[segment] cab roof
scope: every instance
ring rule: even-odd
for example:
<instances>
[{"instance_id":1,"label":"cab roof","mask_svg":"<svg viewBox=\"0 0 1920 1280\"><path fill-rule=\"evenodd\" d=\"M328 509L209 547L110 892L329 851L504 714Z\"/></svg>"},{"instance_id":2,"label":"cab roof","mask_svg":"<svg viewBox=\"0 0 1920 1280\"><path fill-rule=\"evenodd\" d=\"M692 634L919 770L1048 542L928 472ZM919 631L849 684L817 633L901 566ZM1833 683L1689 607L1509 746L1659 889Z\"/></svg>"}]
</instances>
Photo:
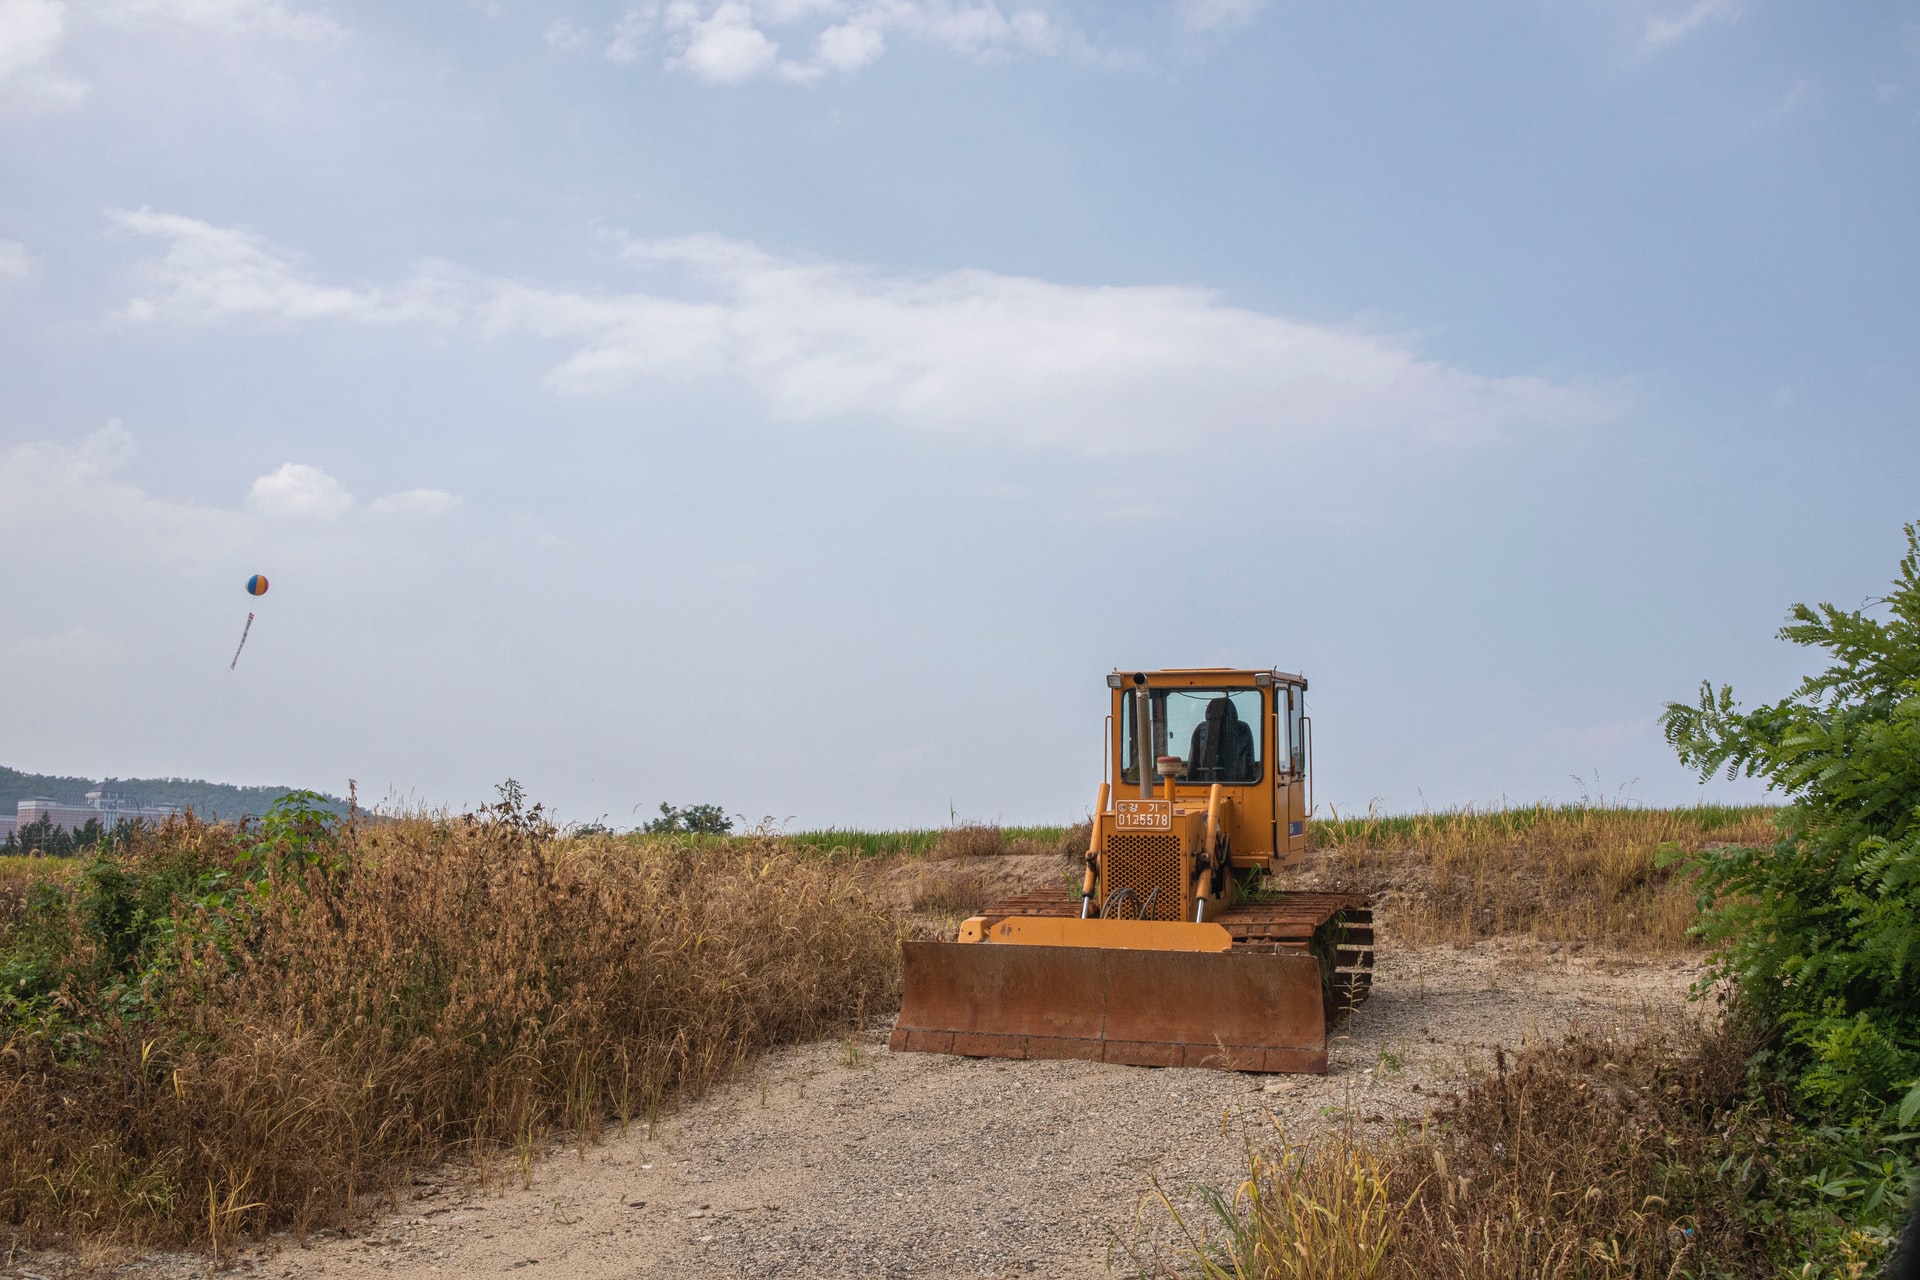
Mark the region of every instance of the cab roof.
<instances>
[{"instance_id":1,"label":"cab roof","mask_svg":"<svg viewBox=\"0 0 1920 1280\"><path fill-rule=\"evenodd\" d=\"M1126 687L1136 674L1145 676L1148 686L1178 686L1191 687L1210 684L1253 685L1261 683L1258 678L1264 676L1274 684L1296 684L1305 689L1307 681L1303 675L1281 671L1276 668L1254 669L1223 667L1192 667L1137 670L1130 671L1115 667L1109 677L1109 687ZM1121 685L1114 685L1114 676L1120 677Z\"/></svg>"}]
</instances>

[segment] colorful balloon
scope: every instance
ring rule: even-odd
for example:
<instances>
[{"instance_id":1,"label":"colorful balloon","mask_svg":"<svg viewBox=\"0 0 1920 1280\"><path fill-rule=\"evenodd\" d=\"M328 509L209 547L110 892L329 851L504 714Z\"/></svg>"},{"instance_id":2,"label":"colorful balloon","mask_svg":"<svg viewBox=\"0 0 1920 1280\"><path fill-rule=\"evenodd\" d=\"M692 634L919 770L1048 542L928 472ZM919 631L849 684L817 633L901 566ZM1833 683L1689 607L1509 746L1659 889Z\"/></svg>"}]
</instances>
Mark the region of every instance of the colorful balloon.
<instances>
[{"instance_id":1,"label":"colorful balloon","mask_svg":"<svg viewBox=\"0 0 1920 1280\"><path fill-rule=\"evenodd\" d=\"M253 574L247 581L245 588L249 595L256 597L264 596L268 589L268 580L263 574ZM254 617L253 613L249 611L240 641L230 665L230 670L236 669L238 659L248 637Z\"/></svg>"}]
</instances>

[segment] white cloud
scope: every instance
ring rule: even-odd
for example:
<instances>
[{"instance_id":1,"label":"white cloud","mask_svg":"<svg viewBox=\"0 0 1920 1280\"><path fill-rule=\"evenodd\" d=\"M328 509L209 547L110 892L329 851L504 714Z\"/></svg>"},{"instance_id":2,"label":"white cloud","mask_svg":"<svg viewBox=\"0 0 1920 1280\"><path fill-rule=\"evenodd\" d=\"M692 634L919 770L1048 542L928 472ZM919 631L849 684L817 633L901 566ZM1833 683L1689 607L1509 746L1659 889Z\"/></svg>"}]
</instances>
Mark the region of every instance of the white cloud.
<instances>
[{"instance_id":1,"label":"white cloud","mask_svg":"<svg viewBox=\"0 0 1920 1280\"><path fill-rule=\"evenodd\" d=\"M0 456L0 510L7 510L6 498L17 502L40 479L53 486L69 481L97 480L127 468L138 454L134 440L117 417L70 448L42 443L18 445Z\"/></svg>"},{"instance_id":2,"label":"white cloud","mask_svg":"<svg viewBox=\"0 0 1920 1280\"><path fill-rule=\"evenodd\" d=\"M976 55L1008 41L1013 34L1013 27L996 5L948 7L922 6L901 13L903 24L956 51Z\"/></svg>"},{"instance_id":3,"label":"white cloud","mask_svg":"<svg viewBox=\"0 0 1920 1280\"><path fill-rule=\"evenodd\" d=\"M1012 47L1040 53L1058 53L1068 42L1063 25L1040 8L1017 9L1010 17L1003 14L997 4L957 5L931 0L875 7L876 13L888 23L909 34L940 44L956 52L974 56L994 56Z\"/></svg>"},{"instance_id":4,"label":"white cloud","mask_svg":"<svg viewBox=\"0 0 1920 1280\"><path fill-rule=\"evenodd\" d=\"M1203 31L1246 26L1252 22L1264 6L1264 0L1177 0L1176 8L1182 24L1190 30Z\"/></svg>"},{"instance_id":5,"label":"white cloud","mask_svg":"<svg viewBox=\"0 0 1920 1280\"><path fill-rule=\"evenodd\" d=\"M623 64L635 61L644 49L646 40L658 21L658 4L648 3L631 7L617 21L603 55L609 60Z\"/></svg>"},{"instance_id":6,"label":"white cloud","mask_svg":"<svg viewBox=\"0 0 1920 1280\"><path fill-rule=\"evenodd\" d=\"M1739 0L1695 0L1690 6L1676 15L1648 17L1643 28L1643 48L1650 50L1666 48L1689 36L1710 22L1732 22L1740 15Z\"/></svg>"},{"instance_id":7,"label":"white cloud","mask_svg":"<svg viewBox=\"0 0 1920 1280\"><path fill-rule=\"evenodd\" d=\"M628 7L612 27L603 55L615 63L634 63L646 53L656 30L668 51L663 65L716 84L738 84L770 76L793 84L811 84L831 74L854 74L883 56L893 35L918 40L971 58L997 59L1016 51L1050 56L1090 48L1070 23L1043 8L1029 6L1005 12L996 2L958 3L953 0L687 0L643 0ZM1217 24L1257 5L1260 0L1204 0L1200 8L1218 8L1218 17L1199 16L1196 21ZM550 26L547 43L557 48L578 48L571 22ZM800 61L780 56L783 46L812 49L811 57Z\"/></svg>"},{"instance_id":8,"label":"white cloud","mask_svg":"<svg viewBox=\"0 0 1920 1280\"><path fill-rule=\"evenodd\" d=\"M86 85L62 74L52 65L66 33L68 12L63 0L0 0L0 100L12 99L33 107L55 107L73 104L85 96Z\"/></svg>"},{"instance_id":9,"label":"white cloud","mask_svg":"<svg viewBox=\"0 0 1920 1280\"><path fill-rule=\"evenodd\" d=\"M307 278L259 237L240 229L218 227L200 220L143 209L135 211L109 211L110 222L122 232L165 240L168 246L162 259L148 268L153 289L131 300L122 312L127 319L142 322L162 319L198 321L244 316L290 321L338 315L372 322L420 319L445 311L445 303L435 296L444 285L429 268L397 291L363 290L318 284Z\"/></svg>"},{"instance_id":10,"label":"white cloud","mask_svg":"<svg viewBox=\"0 0 1920 1280\"><path fill-rule=\"evenodd\" d=\"M279 0L96 0L89 8L89 15L105 24L133 28L180 27L233 35L255 35L300 41L330 42L346 33L340 23L319 12L291 7Z\"/></svg>"},{"instance_id":11,"label":"white cloud","mask_svg":"<svg viewBox=\"0 0 1920 1280\"><path fill-rule=\"evenodd\" d=\"M827 70L844 74L856 71L877 60L885 50L885 36L876 24L864 22L849 22L830 27L821 32L816 41L816 62Z\"/></svg>"},{"instance_id":12,"label":"white cloud","mask_svg":"<svg viewBox=\"0 0 1920 1280\"><path fill-rule=\"evenodd\" d=\"M437 518L451 513L459 504L459 498L444 490L432 488L416 488L382 496L371 503L370 508L377 513L418 518Z\"/></svg>"},{"instance_id":13,"label":"white cloud","mask_svg":"<svg viewBox=\"0 0 1920 1280\"><path fill-rule=\"evenodd\" d=\"M390 520L374 525L359 517L360 507L339 480L316 466L288 462L254 481L239 508L156 498L127 479L139 454L132 434L116 419L74 443L32 442L0 450L0 527L9 537L70 538L110 550L117 559L178 563L228 557L239 551L284 546L287 538L344 537L365 548L392 547L395 530ZM461 501L445 490L422 488L387 495L367 504L374 514L431 517L449 514Z\"/></svg>"},{"instance_id":14,"label":"white cloud","mask_svg":"<svg viewBox=\"0 0 1920 1280\"><path fill-rule=\"evenodd\" d=\"M281 0L86 0L70 5L64 0L0 0L0 95L16 97L35 107L70 106L85 98L88 85L59 71L54 59L73 36L75 26L92 25L143 32L172 28L243 37L262 37L309 42L333 42L345 33L344 26L316 11L292 8Z\"/></svg>"},{"instance_id":15,"label":"white cloud","mask_svg":"<svg viewBox=\"0 0 1920 1280\"><path fill-rule=\"evenodd\" d=\"M0 279L25 279L34 273L35 262L25 245L17 241L0 240Z\"/></svg>"},{"instance_id":16,"label":"white cloud","mask_svg":"<svg viewBox=\"0 0 1920 1280\"><path fill-rule=\"evenodd\" d=\"M290 462L254 481L247 498L247 507L257 512L307 519L332 520L348 514L355 506L353 497L338 480L318 467Z\"/></svg>"},{"instance_id":17,"label":"white cloud","mask_svg":"<svg viewBox=\"0 0 1920 1280\"><path fill-rule=\"evenodd\" d=\"M1018 12L1008 21L1008 32L1014 43L1027 50L1047 54L1059 53L1068 42L1052 18L1042 11L1029 9Z\"/></svg>"},{"instance_id":18,"label":"white cloud","mask_svg":"<svg viewBox=\"0 0 1920 1280\"><path fill-rule=\"evenodd\" d=\"M289 462L254 481L247 496L247 507L255 513L306 520L333 521L350 515L358 507L355 499L339 480L316 466ZM434 519L450 514L460 503L458 496L439 488L414 488L377 497L367 507L376 515L416 519Z\"/></svg>"},{"instance_id":19,"label":"white cloud","mask_svg":"<svg viewBox=\"0 0 1920 1280\"><path fill-rule=\"evenodd\" d=\"M1172 440L1244 435L1296 440L1355 433L1388 440L1471 441L1514 428L1598 421L1610 412L1606 398L1535 377L1482 377L1421 356L1408 342L1350 327L1311 324L1226 305L1213 291L1181 286L1083 287L972 270L928 276L892 275L846 264L781 259L715 236L634 244L635 260L688 268L706 287L706 296L596 295L512 285L496 292L489 316L493 327L573 340L577 348L550 375L561 390L592 391L644 377L733 379L755 389L775 417L795 421L865 418L986 441L1107 452L1143 451Z\"/></svg>"},{"instance_id":20,"label":"white cloud","mask_svg":"<svg viewBox=\"0 0 1920 1280\"><path fill-rule=\"evenodd\" d=\"M93 545L118 547L126 557L162 560L175 556L183 545L213 547L230 538L232 517L188 504L171 504L154 500L122 477L137 454L133 437L116 419L72 445L38 442L22 444L0 451L0 530L6 530L10 547L54 529L70 530Z\"/></svg>"},{"instance_id":21,"label":"white cloud","mask_svg":"<svg viewBox=\"0 0 1920 1280\"><path fill-rule=\"evenodd\" d=\"M682 52L668 63L670 67L688 70L700 78L722 84L736 84L772 71L778 62L778 46L753 24L752 12L742 3L723 3L708 17L699 18L693 4L681 2L670 7L668 22L684 31Z\"/></svg>"},{"instance_id":22,"label":"white cloud","mask_svg":"<svg viewBox=\"0 0 1920 1280\"><path fill-rule=\"evenodd\" d=\"M849 8L848 0L754 0L756 9L766 21L776 24L785 24L803 21L814 18L827 18L846 13Z\"/></svg>"},{"instance_id":23,"label":"white cloud","mask_svg":"<svg viewBox=\"0 0 1920 1280\"><path fill-rule=\"evenodd\" d=\"M204 323L235 315L282 321L430 322L498 340L537 339L569 347L547 380L564 393L604 393L640 381L725 380L752 390L775 419L794 422L867 421L988 443L1127 454L1216 436L1290 443L1349 437L1384 443L1471 444L1514 430L1596 423L1613 414L1613 396L1536 375L1484 376L1424 355L1411 340L1358 327L1301 321L1230 305L1213 291L1185 285L1083 287L974 269L919 276L830 261L780 257L717 235L632 242L626 258L680 280L678 287L610 292L474 277L459 291L354 289L323 285L292 271L278 253L256 237L169 215L142 214L145 231L172 240L154 274L164 287L144 299L143 318Z\"/></svg>"},{"instance_id":24,"label":"white cloud","mask_svg":"<svg viewBox=\"0 0 1920 1280\"><path fill-rule=\"evenodd\" d=\"M65 5L57 0L0 0L0 83L50 61L60 44L65 25Z\"/></svg>"}]
</instances>

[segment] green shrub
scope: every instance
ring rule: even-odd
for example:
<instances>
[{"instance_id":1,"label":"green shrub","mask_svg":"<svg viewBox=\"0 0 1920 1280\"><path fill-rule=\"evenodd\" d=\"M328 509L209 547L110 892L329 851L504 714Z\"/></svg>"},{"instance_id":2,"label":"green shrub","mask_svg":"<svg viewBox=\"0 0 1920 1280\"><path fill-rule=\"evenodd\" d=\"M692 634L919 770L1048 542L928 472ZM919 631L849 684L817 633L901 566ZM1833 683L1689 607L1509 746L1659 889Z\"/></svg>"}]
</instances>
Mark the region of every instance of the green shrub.
<instances>
[{"instance_id":1,"label":"green shrub","mask_svg":"<svg viewBox=\"0 0 1920 1280\"><path fill-rule=\"evenodd\" d=\"M142 1018L177 960L205 943L229 958L250 927L274 877L337 871L338 818L317 793L300 791L280 797L256 827L242 826L216 841L205 839L206 828L177 819L156 830L128 824L97 846L96 854L70 881L40 880L27 887L17 923L0 930L0 1035L14 1025L70 1030L102 1017Z\"/></svg>"},{"instance_id":2,"label":"green shrub","mask_svg":"<svg viewBox=\"0 0 1920 1280\"><path fill-rule=\"evenodd\" d=\"M733 823L719 806L710 804L699 804L676 808L664 802L660 806L661 816L646 823L641 830L648 834L663 834L686 833L706 835L722 835L731 832Z\"/></svg>"},{"instance_id":3,"label":"green shrub","mask_svg":"<svg viewBox=\"0 0 1920 1280\"><path fill-rule=\"evenodd\" d=\"M1883 1134L1897 1126L1903 1096L1920 1099L1920 530L1907 525L1907 549L1890 593L1864 611L1795 605L1779 638L1828 653L1830 664L1780 701L1743 712L1727 686L1704 685L1697 706L1670 703L1662 720L1667 740L1703 780L1717 772L1761 778L1788 797L1773 846L1705 850L1685 856L1700 875L1701 934L1713 947L1711 973L1729 982L1738 1007L1770 1040L1755 1062L1764 1079L1784 1085L1800 1114L1830 1125ZM1902 1151L1913 1135L1889 1135L1885 1142Z\"/></svg>"}]
</instances>

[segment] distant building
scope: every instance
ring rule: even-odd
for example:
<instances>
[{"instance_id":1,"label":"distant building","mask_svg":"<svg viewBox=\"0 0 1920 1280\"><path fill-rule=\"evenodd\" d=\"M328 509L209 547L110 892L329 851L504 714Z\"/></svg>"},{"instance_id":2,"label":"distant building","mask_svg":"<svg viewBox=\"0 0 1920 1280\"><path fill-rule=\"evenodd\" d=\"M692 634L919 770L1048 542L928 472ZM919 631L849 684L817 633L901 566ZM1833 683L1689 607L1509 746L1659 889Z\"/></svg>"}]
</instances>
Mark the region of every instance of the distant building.
<instances>
[{"instance_id":1,"label":"distant building","mask_svg":"<svg viewBox=\"0 0 1920 1280\"><path fill-rule=\"evenodd\" d=\"M132 821L160 822L178 812L174 806L140 806L118 792L97 789L86 793L86 804L69 804L46 798L34 798L18 802L16 816L11 819L0 819L6 826L0 828L0 841L10 831L16 832L45 818L56 828L77 831L91 821L97 821L103 830L110 831L123 822Z\"/></svg>"},{"instance_id":2,"label":"distant building","mask_svg":"<svg viewBox=\"0 0 1920 1280\"><path fill-rule=\"evenodd\" d=\"M0 844L17 831L18 821L15 816L0 816Z\"/></svg>"}]
</instances>

